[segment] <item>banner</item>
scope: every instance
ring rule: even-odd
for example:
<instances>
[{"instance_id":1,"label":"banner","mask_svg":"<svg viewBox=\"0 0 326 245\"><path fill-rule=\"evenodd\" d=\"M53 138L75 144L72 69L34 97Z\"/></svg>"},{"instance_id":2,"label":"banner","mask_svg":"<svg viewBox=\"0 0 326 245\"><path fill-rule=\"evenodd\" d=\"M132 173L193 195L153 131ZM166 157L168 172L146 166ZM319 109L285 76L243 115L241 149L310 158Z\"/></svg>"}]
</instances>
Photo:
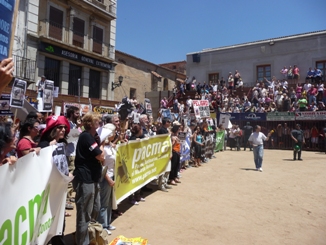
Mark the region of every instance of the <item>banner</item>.
<instances>
[{"instance_id":1,"label":"banner","mask_svg":"<svg viewBox=\"0 0 326 245\"><path fill-rule=\"evenodd\" d=\"M10 102L10 106L13 107L19 108L23 107L25 98L26 88L27 84L26 81L15 79L13 84L11 93Z\"/></svg>"},{"instance_id":2,"label":"banner","mask_svg":"<svg viewBox=\"0 0 326 245\"><path fill-rule=\"evenodd\" d=\"M205 136L205 157L209 159L210 158L211 158L214 153L215 144L214 143L214 132L207 132Z\"/></svg>"},{"instance_id":3,"label":"banner","mask_svg":"<svg viewBox=\"0 0 326 245\"><path fill-rule=\"evenodd\" d=\"M269 121L294 121L295 119L295 113L293 112L274 112L270 113L266 113L266 120Z\"/></svg>"},{"instance_id":4,"label":"banner","mask_svg":"<svg viewBox=\"0 0 326 245\"><path fill-rule=\"evenodd\" d=\"M226 129L229 128L229 123L231 115L229 114L222 114L222 112L219 116L219 125L224 125L222 126Z\"/></svg>"},{"instance_id":5,"label":"banner","mask_svg":"<svg viewBox=\"0 0 326 245\"><path fill-rule=\"evenodd\" d=\"M207 100L193 100L193 105L195 116L201 118L209 118L210 116L209 101Z\"/></svg>"},{"instance_id":6,"label":"banner","mask_svg":"<svg viewBox=\"0 0 326 245\"><path fill-rule=\"evenodd\" d=\"M13 114L10 109L10 95L8 94L1 94L0 97L0 116L10 115L14 115Z\"/></svg>"},{"instance_id":7,"label":"banner","mask_svg":"<svg viewBox=\"0 0 326 245\"><path fill-rule=\"evenodd\" d=\"M0 203L0 244L46 244L54 235L61 235L63 226L65 209L67 186L71 178L62 175L52 163L52 153L56 146L51 146L41 150L40 154L30 153L20 159L13 165L6 164L0 167L0 191L2 200Z\"/></svg>"},{"instance_id":8,"label":"banner","mask_svg":"<svg viewBox=\"0 0 326 245\"><path fill-rule=\"evenodd\" d=\"M221 150L223 150L224 146L225 132L225 130L221 131L220 131L216 133L216 139L215 152L217 152Z\"/></svg>"},{"instance_id":9,"label":"banner","mask_svg":"<svg viewBox=\"0 0 326 245\"><path fill-rule=\"evenodd\" d=\"M295 115L295 119L298 120L309 120L313 121L320 120L326 120L326 111L306 111L302 112L296 112Z\"/></svg>"},{"instance_id":10,"label":"banner","mask_svg":"<svg viewBox=\"0 0 326 245\"><path fill-rule=\"evenodd\" d=\"M190 148L191 146L190 137L188 134L185 139L182 143L181 145L180 162L183 162L187 160L190 160Z\"/></svg>"},{"instance_id":11,"label":"banner","mask_svg":"<svg viewBox=\"0 0 326 245\"><path fill-rule=\"evenodd\" d=\"M151 137L118 145L116 158L115 171L115 183L114 187L116 196L117 204L136 191L148 183L156 178L164 172L172 154L171 140L169 135L159 135Z\"/></svg>"}]
</instances>

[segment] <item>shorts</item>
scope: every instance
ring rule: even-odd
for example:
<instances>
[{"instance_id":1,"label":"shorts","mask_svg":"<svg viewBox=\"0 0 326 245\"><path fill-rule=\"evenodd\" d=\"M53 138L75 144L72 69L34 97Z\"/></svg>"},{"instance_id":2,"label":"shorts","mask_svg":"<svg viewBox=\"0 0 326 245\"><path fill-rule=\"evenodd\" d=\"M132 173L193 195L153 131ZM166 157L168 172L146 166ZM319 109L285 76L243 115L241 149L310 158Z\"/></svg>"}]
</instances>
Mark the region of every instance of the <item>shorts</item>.
<instances>
[{"instance_id":1,"label":"shorts","mask_svg":"<svg viewBox=\"0 0 326 245\"><path fill-rule=\"evenodd\" d=\"M294 74L293 77L295 79L299 79L299 74Z\"/></svg>"},{"instance_id":2,"label":"shorts","mask_svg":"<svg viewBox=\"0 0 326 245\"><path fill-rule=\"evenodd\" d=\"M311 137L311 143L316 143L317 145L318 141L318 137Z\"/></svg>"}]
</instances>

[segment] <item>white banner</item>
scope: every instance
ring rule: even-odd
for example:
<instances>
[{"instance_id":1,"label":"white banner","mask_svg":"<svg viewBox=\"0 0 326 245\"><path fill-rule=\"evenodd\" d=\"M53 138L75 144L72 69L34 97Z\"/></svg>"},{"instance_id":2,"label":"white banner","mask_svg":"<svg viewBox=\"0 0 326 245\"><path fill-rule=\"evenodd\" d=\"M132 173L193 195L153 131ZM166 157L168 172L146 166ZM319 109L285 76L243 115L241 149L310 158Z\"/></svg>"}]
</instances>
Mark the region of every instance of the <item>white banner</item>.
<instances>
[{"instance_id":1,"label":"white banner","mask_svg":"<svg viewBox=\"0 0 326 245\"><path fill-rule=\"evenodd\" d=\"M0 203L0 244L46 244L53 236L62 234L62 230L64 218L67 187L70 178L61 174L52 162L52 153L56 146L51 146L41 150L40 155L36 155L35 153L31 153L19 159L16 164L12 165L6 164L0 167L0 191L2 200Z\"/></svg>"}]
</instances>

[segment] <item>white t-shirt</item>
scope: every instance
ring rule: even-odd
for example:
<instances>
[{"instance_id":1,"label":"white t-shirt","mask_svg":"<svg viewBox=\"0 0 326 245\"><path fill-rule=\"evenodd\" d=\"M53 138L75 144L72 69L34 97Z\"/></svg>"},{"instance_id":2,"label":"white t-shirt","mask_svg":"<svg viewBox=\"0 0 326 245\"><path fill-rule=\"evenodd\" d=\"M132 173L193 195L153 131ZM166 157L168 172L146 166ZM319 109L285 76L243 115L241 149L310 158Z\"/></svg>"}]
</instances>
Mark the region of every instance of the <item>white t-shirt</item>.
<instances>
[{"instance_id":1,"label":"white t-shirt","mask_svg":"<svg viewBox=\"0 0 326 245\"><path fill-rule=\"evenodd\" d=\"M263 141L264 141L268 138L261 132L253 132L250 136L248 140L251 142L252 142L253 146L263 145Z\"/></svg>"},{"instance_id":2,"label":"white t-shirt","mask_svg":"<svg viewBox=\"0 0 326 245\"><path fill-rule=\"evenodd\" d=\"M114 175L115 161L116 154L116 150L109 145L105 145L104 148L104 158L105 158L104 162L104 166L106 166L108 167L107 172L108 175L111 179Z\"/></svg>"}]
</instances>

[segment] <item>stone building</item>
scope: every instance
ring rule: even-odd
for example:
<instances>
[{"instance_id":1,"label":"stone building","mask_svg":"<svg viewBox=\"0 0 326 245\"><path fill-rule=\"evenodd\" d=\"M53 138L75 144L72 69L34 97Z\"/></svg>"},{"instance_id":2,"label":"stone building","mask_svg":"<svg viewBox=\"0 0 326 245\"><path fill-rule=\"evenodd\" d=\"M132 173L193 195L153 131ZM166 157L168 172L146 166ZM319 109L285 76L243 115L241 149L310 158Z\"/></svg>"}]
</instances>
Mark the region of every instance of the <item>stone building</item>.
<instances>
[{"instance_id":1,"label":"stone building","mask_svg":"<svg viewBox=\"0 0 326 245\"><path fill-rule=\"evenodd\" d=\"M276 38L223 47L206 49L198 52L187 53L187 77L195 77L197 82L211 81L214 82L223 77L226 81L230 71L233 75L235 70L239 70L245 86L252 86L258 80L262 80L264 76L269 79L273 76L280 79L284 78L280 73L281 68L297 65L300 70L300 78L299 82L304 82L309 67L316 67L322 70L324 75L324 81L326 81L326 30L313 32L289 36Z\"/></svg>"},{"instance_id":2,"label":"stone building","mask_svg":"<svg viewBox=\"0 0 326 245\"><path fill-rule=\"evenodd\" d=\"M114 100L121 101L123 97L127 96L131 98L135 96L139 102L143 103L146 95L151 98L153 109L156 108L159 103L160 92L167 91L171 91L176 83L181 80L185 80L185 74L163 67L122 52L117 50L115 51L115 61L117 64L115 68L116 75L114 83L117 84L120 76L124 78L120 86L114 89Z\"/></svg>"},{"instance_id":3,"label":"stone building","mask_svg":"<svg viewBox=\"0 0 326 245\"><path fill-rule=\"evenodd\" d=\"M81 97L105 100L109 100L113 99L114 95L110 88L110 81L114 81L114 69L116 29L116 0L51 0L47 1L43 0L21 0L19 8L13 53L16 67L15 68L16 77L26 80L31 84L29 88L34 90L34 84L44 74L48 80L54 80L54 85L59 87L59 93L62 95L78 96L79 92ZM80 83L80 92L78 87Z\"/></svg>"}]
</instances>

